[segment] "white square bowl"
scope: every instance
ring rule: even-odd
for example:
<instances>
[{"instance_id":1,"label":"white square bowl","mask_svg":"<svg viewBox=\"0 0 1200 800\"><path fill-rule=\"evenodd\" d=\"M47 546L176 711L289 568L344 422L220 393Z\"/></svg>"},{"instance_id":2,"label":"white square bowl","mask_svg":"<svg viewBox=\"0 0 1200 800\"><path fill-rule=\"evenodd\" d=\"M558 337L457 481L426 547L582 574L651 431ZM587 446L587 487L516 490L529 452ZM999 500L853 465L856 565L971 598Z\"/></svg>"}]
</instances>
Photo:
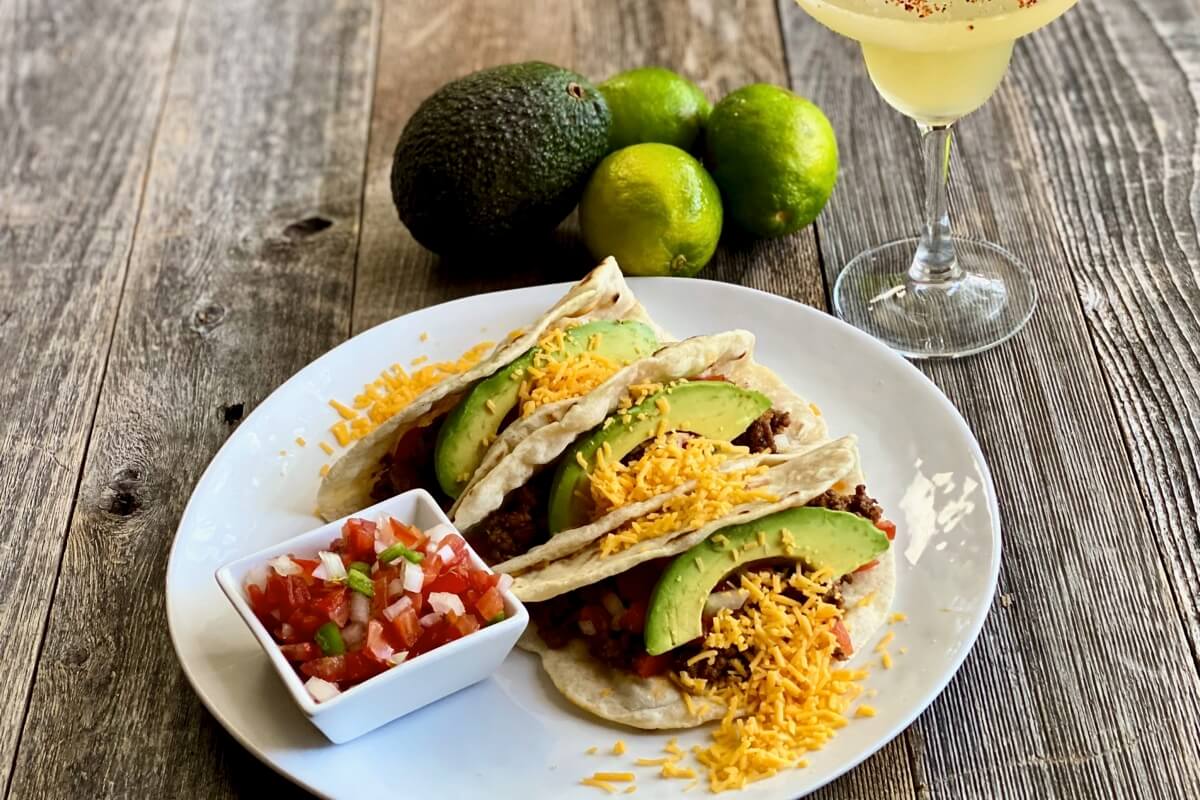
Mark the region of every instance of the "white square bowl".
<instances>
[{"instance_id":1,"label":"white square bowl","mask_svg":"<svg viewBox=\"0 0 1200 800\"><path fill-rule=\"evenodd\" d=\"M502 592L507 618L418 656L346 690L328 701L317 703L306 690L300 676L283 655L273 637L252 611L243 589L248 572L275 557L290 554L310 559L340 536L346 517L226 564L215 572L218 584L257 639L299 708L326 737L336 743L346 742L488 677L504 660L528 624L528 612L510 591ZM424 531L438 524L452 525L428 492L414 489L348 516L374 520L384 513ZM468 544L467 549L472 566L492 572Z\"/></svg>"}]
</instances>

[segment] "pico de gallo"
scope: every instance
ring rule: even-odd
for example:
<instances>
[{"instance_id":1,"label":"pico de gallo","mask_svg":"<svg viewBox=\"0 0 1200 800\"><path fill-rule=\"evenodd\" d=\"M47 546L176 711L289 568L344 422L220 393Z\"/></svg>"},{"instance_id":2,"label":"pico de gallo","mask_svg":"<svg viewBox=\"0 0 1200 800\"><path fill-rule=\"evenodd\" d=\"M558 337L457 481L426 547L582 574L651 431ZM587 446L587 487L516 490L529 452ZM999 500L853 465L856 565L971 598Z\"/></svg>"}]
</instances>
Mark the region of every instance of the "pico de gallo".
<instances>
[{"instance_id":1,"label":"pico de gallo","mask_svg":"<svg viewBox=\"0 0 1200 800\"><path fill-rule=\"evenodd\" d=\"M283 654L305 679L307 690L318 703L406 661L506 618L502 593L513 579L472 566L464 539L448 525L439 525L425 532L386 515L376 522L359 518L347 519L339 537L313 559L289 555L277 557L247 577L245 589L251 608L279 645Z\"/></svg>"}]
</instances>

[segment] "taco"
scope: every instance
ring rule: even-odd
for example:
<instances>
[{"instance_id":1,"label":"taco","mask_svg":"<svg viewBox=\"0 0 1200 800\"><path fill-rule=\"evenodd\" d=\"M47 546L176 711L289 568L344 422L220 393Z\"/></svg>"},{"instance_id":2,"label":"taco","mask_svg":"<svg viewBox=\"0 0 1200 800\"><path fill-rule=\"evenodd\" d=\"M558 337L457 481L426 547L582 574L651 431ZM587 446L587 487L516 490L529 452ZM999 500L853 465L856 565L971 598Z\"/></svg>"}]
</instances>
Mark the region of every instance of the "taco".
<instances>
[{"instance_id":1,"label":"taco","mask_svg":"<svg viewBox=\"0 0 1200 800\"><path fill-rule=\"evenodd\" d=\"M528 602L533 624L520 644L539 655L552 684L571 702L603 719L642 729L690 728L718 718L724 721L715 733L718 743L745 716L757 717L757 729L767 730L819 710L830 719L844 711L855 692L854 673L843 665L883 624L894 592L895 570L890 541L896 530L864 488L854 438L846 437L785 458L769 470L767 479L779 499L740 507L721 519L647 540L619 552L605 554L599 535L570 555L532 566L517 563L513 592ZM811 743L833 733L831 726L815 726ZM716 745L707 753L713 767L724 760ZM790 681L795 693L776 691Z\"/></svg>"},{"instance_id":2,"label":"taco","mask_svg":"<svg viewBox=\"0 0 1200 800\"><path fill-rule=\"evenodd\" d=\"M629 365L565 410L546 408L534 427L506 431L485 458L495 462L469 482L450 515L485 561L503 571L517 572L537 560L551 560L577 549L579 539L604 534L630 522L606 547L619 550L688 522L699 524L727 513L735 506L774 500L762 476L790 453L801 452L824 439L825 425L814 409L752 359L753 336L746 331L733 331L667 344L651 356Z\"/></svg>"},{"instance_id":3,"label":"taco","mask_svg":"<svg viewBox=\"0 0 1200 800\"><path fill-rule=\"evenodd\" d=\"M317 499L319 514L331 521L379 500L416 487L429 489L448 506L477 472L492 441L508 427L531 416L545 404L563 409L626 365L652 353L667 336L649 318L625 282L615 261L610 258L597 267L528 327L513 334L472 367L433 386L361 439L333 465L322 481Z\"/></svg>"}]
</instances>

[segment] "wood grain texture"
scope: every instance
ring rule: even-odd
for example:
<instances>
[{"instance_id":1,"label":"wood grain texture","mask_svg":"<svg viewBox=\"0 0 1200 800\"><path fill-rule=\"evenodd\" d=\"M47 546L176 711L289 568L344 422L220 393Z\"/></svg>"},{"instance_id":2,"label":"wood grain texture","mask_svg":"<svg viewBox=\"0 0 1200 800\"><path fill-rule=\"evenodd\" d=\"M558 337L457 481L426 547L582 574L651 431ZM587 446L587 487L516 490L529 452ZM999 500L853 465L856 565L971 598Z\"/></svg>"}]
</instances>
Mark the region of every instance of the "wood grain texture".
<instances>
[{"instance_id":1,"label":"wood grain texture","mask_svg":"<svg viewBox=\"0 0 1200 800\"><path fill-rule=\"evenodd\" d=\"M185 15L103 389L11 789L11 797L221 797L253 792L266 774L212 722L185 681L170 646L161 596L168 548L185 502L202 470L243 413L300 367L344 338L347 331L359 215L373 44L373 10L370 2L194 3ZM116 27L105 35L124 41L129 32Z\"/></svg>"},{"instance_id":2,"label":"wood grain texture","mask_svg":"<svg viewBox=\"0 0 1200 800\"><path fill-rule=\"evenodd\" d=\"M1178 563L1163 559L1158 539L1192 534L1152 528L1120 435L1080 302L1076 276L1087 269L1074 228L1094 227L1091 210L1064 211L1086 187L1091 171L1104 172L1113 146L1107 141L1088 153L1062 152L1044 132L1057 126L1089 128L1091 116L1122 102L1080 82L1081 64L1102 51L1080 41L1080 32L1094 26L1092 13L1078 11L1018 46L1011 77L989 104L963 122L954 167L953 209L959 231L1001 241L1031 266L1042 287L1041 304L1030 326L1007 346L964 362L931 364L926 371L961 408L985 448L1000 494L1006 544L999 599L978 644L950 688L905 735L915 753L922 797L1193 797L1200 786L1200 753L1194 732L1200 727L1197 672L1173 594ZM818 224L830 282L848 259L864 248L914 231L919 213L920 171L915 130L875 95L854 45L833 35L785 3L781 3L795 87L822 105L843 137L842 187ZM1050 182L1066 160L1079 183ZM1063 66L1063 54L1069 52L1079 73Z\"/></svg>"},{"instance_id":3,"label":"wood grain texture","mask_svg":"<svg viewBox=\"0 0 1200 800\"><path fill-rule=\"evenodd\" d=\"M1048 91L1037 71L1022 75L1022 90L1046 96L1029 110L1029 122L1042 132L1032 143L1054 192L1051 220L1070 253L1071 277L1129 449L1156 547L1163 554L1177 602L1185 615L1194 655L1200 664L1200 381L1200 244L1197 230L1200 225L1200 145L1197 134L1200 100L1200 41L1196 37L1196 4L1178 1L1155 3L1153 10L1123 3L1086 4L1055 37L1036 48L1037 59L1077 76L1058 91ZM1112 52L1115 58L1089 59L1090 52Z\"/></svg>"},{"instance_id":4,"label":"wood grain texture","mask_svg":"<svg viewBox=\"0 0 1200 800\"><path fill-rule=\"evenodd\" d=\"M5 523L0 583L0 785L7 785L18 742L66 531L108 351L180 14L179 3L146 4L61 2L45 8L0 1L0 229L0 409L0 505Z\"/></svg>"}]
</instances>

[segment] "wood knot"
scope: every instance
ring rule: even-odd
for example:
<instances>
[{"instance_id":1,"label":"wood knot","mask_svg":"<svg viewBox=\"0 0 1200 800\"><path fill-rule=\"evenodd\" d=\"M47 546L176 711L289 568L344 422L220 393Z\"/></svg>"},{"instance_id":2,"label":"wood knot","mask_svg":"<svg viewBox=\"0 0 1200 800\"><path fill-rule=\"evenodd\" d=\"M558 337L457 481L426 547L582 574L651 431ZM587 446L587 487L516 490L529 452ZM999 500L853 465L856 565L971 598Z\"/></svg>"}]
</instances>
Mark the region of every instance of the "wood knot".
<instances>
[{"instance_id":1,"label":"wood knot","mask_svg":"<svg viewBox=\"0 0 1200 800\"><path fill-rule=\"evenodd\" d=\"M219 303L208 302L196 309L191 316L190 328L201 335L207 335L221 325L226 315L226 308Z\"/></svg>"},{"instance_id":2,"label":"wood knot","mask_svg":"<svg viewBox=\"0 0 1200 800\"><path fill-rule=\"evenodd\" d=\"M319 216L311 216L293 223L284 228L283 235L287 238L293 240L304 239L320 233L333 225L332 220Z\"/></svg>"},{"instance_id":3,"label":"wood knot","mask_svg":"<svg viewBox=\"0 0 1200 800\"><path fill-rule=\"evenodd\" d=\"M124 468L115 474L108 486L108 492L102 504L102 509L115 516L126 517L133 515L141 506L141 502L138 496L138 491L141 487L142 479L140 471L135 468Z\"/></svg>"},{"instance_id":4,"label":"wood knot","mask_svg":"<svg viewBox=\"0 0 1200 800\"><path fill-rule=\"evenodd\" d=\"M238 403L230 404L223 407L222 411L223 417L225 423L231 425L235 424L242 419L244 412L244 403Z\"/></svg>"}]
</instances>

